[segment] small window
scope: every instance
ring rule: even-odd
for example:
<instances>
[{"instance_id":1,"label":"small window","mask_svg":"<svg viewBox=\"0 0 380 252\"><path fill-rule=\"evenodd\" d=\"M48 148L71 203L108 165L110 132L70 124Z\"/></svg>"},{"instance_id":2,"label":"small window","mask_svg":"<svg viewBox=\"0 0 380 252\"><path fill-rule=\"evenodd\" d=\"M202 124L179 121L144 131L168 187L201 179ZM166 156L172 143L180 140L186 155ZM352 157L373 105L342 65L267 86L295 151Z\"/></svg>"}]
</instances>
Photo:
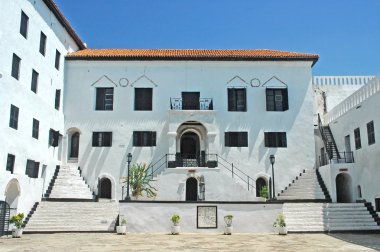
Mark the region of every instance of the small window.
<instances>
[{"instance_id":1,"label":"small window","mask_svg":"<svg viewBox=\"0 0 380 252\"><path fill-rule=\"evenodd\" d=\"M19 80L20 70L21 58L20 58L15 54L13 54L12 66L12 70L11 74L15 79Z\"/></svg>"},{"instance_id":2,"label":"small window","mask_svg":"<svg viewBox=\"0 0 380 252\"><path fill-rule=\"evenodd\" d=\"M96 88L96 105L95 109L98 110L107 110L112 111L113 109L113 102L114 92L114 88Z\"/></svg>"},{"instance_id":3,"label":"small window","mask_svg":"<svg viewBox=\"0 0 380 252\"><path fill-rule=\"evenodd\" d=\"M25 174L31 178L38 178L39 171L39 167L40 163L38 162L33 161L35 160L30 160L28 159L27 161Z\"/></svg>"},{"instance_id":4,"label":"small window","mask_svg":"<svg viewBox=\"0 0 380 252\"><path fill-rule=\"evenodd\" d=\"M248 132L225 132L225 146L228 147L248 147Z\"/></svg>"},{"instance_id":5,"label":"small window","mask_svg":"<svg viewBox=\"0 0 380 252\"><path fill-rule=\"evenodd\" d=\"M368 123L367 122L367 127L368 141L368 145L371 145L375 143L375 139L374 122L372 121Z\"/></svg>"},{"instance_id":6,"label":"small window","mask_svg":"<svg viewBox=\"0 0 380 252\"><path fill-rule=\"evenodd\" d=\"M59 135L60 137L59 131L53 130L55 129L50 129L49 132L49 146L56 147L59 145Z\"/></svg>"},{"instance_id":7,"label":"small window","mask_svg":"<svg viewBox=\"0 0 380 252\"><path fill-rule=\"evenodd\" d=\"M38 139L39 135L39 121L34 118L33 119L32 135L33 138Z\"/></svg>"},{"instance_id":8,"label":"small window","mask_svg":"<svg viewBox=\"0 0 380 252\"><path fill-rule=\"evenodd\" d=\"M360 128L356 128L354 131L355 143L355 147L356 149L360 149L361 147L361 141L360 132Z\"/></svg>"},{"instance_id":9,"label":"small window","mask_svg":"<svg viewBox=\"0 0 380 252\"><path fill-rule=\"evenodd\" d=\"M152 109L152 95L153 89L151 88L135 88L135 110L138 111L151 111Z\"/></svg>"},{"instance_id":10,"label":"small window","mask_svg":"<svg viewBox=\"0 0 380 252\"><path fill-rule=\"evenodd\" d=\"M156 146L156 132L154 131L134 131L133 134L133 146L137 147L152 146Z\"/></svg>"},{"instance_id":11,"label":"small window","mask_svg":"<svg viewBox=\"0 0 380 252\"><path fill-rule=\"evenodd\" d=\"M284 111L288 110L288 92L287 88L281 88L283 89L277 88L278 89L267 88L266 91L266 110L269 111Z\"/></svg>"},{"instance_id":12,"label":"small window","mask_svg":"<svg viewBox=\"0 0 380 252\"><path fill-rule=\"evenodd\" d=\"M375 200L375 204L376 212L380 212L380 198L376 198Z\"/></svg>"},{"instance_id":13,"label":"small window","mask_svg":"<svg viewBox=\"0 0 380 252\"><path fill-rule=\"evenodd\" d=\"M60 67L60 59L61 53L57 50L56 49L55 62L55 67L58 71Z\"/></svg>"},{"instance_id":14,"label":"small window","mask_svg":"<svg viewBox=\"0 0 380 252\"><path fill-rule=\"evenodd\" d=\"M34 91L32 92L37 93L38 86L38 82L39 74L40 73L36 72L33 68L32 73L31 87L31 91Z\"/></svg>"},{"instance_id":15,"label":"small window","mask_svg":"<svg viewBox=\"0 0 380 252\"><path fill-rule=\"evenodd\" d=\"M11 154L8 154L7 160L6 171L10 171L11 173L12 175L14 171L15 156Z\"/></svg>"},{"instance_id":16,"label":"small window","mask_svg":"<svg viewBox=\"0 0 380 252\"><path fill-rule=\"evenodd\" d=\"M42 32L41 31L40 37L40 41L39 52L44 56L45 56L46 50L46 43L47 39L46 35Z\"/></svg>"},{"instance_id":17,"label":"small window","mask_svg":"<svg viewBox=\"0 0 380 252\"><path fill-rule=\"evenodd\" d=\"M112 145L112 132L93 132L92 145L94 147L111 147Z\"/></svg>"},{"instance_id":18,"label":"small window","mask_svg":"<svg viewBox=\"0 0 380 252\"><path fill-rule=\"evenodd\" d=\"M269 148L275 147L273 148L282 147L284 148L287 147L287 143L286 132L266 132L264 133L265 143L265 147L271 147Z\"/></svg>"},{"instance_id":19,"label":"small window","mask_svg":"<svg viewBox=\"0 0 380 252\"><path fill-rule=\"evenodd\" d=\"M59 110L60 106L60 105L61 90L60 89L56 89L55 98L55 109L58 110Z\"/></svg>"},{"instance_id":20,"label":"small window","mask_svg":"<svg viewBox=\"0 0 380 252\"><path fill-rule=\"evenodd\" d=\"M228 111L247 111L246 100L246 88L228 88Z\"/></svg>"},{"instance_id":21,"label":"small window","mask_svg":"<svg viewBox=\"0 0 380 252\"><path fill-rule=\"evenodd\" d=\"M29 18L22 10L21 15L20 30L20 34L25 38L27 38L28 28L28 22Z\"/></svg>"},{"instance_id":22,"label":"small window","mask_svg":"<svg viewBox=\"0 0 380 252\"><path fill-rule=\"evenodd\" d=\"M19 112L19 108L13 105L11 105L10 112L10 116L9 127L10 127L17 130L18 128L18 122Z\"/></svg>"}]
</instances>

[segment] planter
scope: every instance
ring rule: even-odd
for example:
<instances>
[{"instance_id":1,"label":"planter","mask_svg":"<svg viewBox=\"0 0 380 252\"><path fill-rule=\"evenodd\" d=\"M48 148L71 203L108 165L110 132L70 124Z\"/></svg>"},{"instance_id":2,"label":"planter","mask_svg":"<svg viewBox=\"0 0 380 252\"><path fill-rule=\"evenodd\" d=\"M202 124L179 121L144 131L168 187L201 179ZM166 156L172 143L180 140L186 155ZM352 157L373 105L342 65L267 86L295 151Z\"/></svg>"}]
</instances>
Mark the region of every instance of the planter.
<instances>
[{"instance_id":1,"label":"planter","mask_svg":"<svg viewBox=\"0 0 380 252\"><path fill-rule=\"evenodd\" d=\"M16 228L12 229L12 237L15 238L21 238L22 236L23 230L22 228L18 229L20 228Z\"/></svg>"},{"instance_id":2,"label":"planter","mask_svg":"<svg viewBox=\"0 0 380 252\"><path fill-rule=\"evenodd\" d=\"M231 226L225 226L224 233L226 235L231 235L233 230L233 227Z\"/></svg>"},{"instance_id":3,"label":"planter","mask_svg":"<svg viewBox=\"0 0 380 252\"><path fill-rule=\"evenodd\" d=\"M280 235L287 235L288 232L286 227L278 227L279 236Z\"/></svg>"},{"instance_id":4,"label":"planter","mask_svg":"<svg viewBox=\"0 0 380 252\"><path fill-rule=\"evenodd\" d=\"M178 225L173 225L171 228L171 234L176 235L180 233L180 226Z\"/></svg>"},{"instance_id":5,"label":"planter","mask_svg":"<svg viewBox=\"0 0 380 252\"><path fill-rule=\"evenodd\" d=\"M126 226L124 225L122 226L116 226L116 230L117 234L126 234Z\"/></svg>"}]
</instances>

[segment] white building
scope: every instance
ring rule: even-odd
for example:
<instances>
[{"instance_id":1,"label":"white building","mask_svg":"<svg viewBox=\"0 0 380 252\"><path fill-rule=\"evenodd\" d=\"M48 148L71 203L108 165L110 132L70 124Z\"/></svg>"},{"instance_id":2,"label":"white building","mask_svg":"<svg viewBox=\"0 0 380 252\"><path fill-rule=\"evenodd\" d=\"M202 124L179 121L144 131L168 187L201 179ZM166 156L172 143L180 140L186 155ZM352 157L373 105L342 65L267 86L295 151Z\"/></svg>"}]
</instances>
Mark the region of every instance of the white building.
<instances>
[{"instance_id":1,"label":"white building","mask_svg":"<svg viewBox=\"0 0 380 252\"><path fill-rule=\"evenodd\" d=\"M28 213L34 203L40 201L43 193L47 187L57 165L61 164L61 149L57 145L59 134L63 134L64 126L64 116L62 112L65 68L64 56L69 52L86 48L82 42L61 13L53 1L45 0L32 1L18 0L0 1L0 83L1 89L0 96L1 134L0 161L1 165L0 174L0 200L6 200L16 211Z\"/></svg>"}]
</instances>

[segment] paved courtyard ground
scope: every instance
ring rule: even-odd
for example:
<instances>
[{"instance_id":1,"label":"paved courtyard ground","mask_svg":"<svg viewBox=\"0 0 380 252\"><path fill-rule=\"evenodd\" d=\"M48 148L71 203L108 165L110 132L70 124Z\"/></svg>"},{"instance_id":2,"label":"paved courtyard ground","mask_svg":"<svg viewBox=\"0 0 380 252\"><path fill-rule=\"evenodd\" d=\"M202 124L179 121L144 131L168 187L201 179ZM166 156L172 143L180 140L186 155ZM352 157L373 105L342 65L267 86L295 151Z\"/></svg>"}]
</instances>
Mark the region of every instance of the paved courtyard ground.
<instances>
[{"instance_id":1,"label":"paved courtyard ground","mask_svg":"<svg viewBox=\"0 0 380 252\"><path fill-rule=\"evenodd\" d=\"M0 252L13 251L64 251L68 252L75 251L273 251L364 251L375 251L375 249L380 249L380 234L335 234L331 235L323 234L290 234L286 236L281 236L274 234L235 234L228 236L217 234L183 234L179 235L157 234L128 234L123 236L112 233L59 233L55 234L26 234L20 239L4 237L0 238Z\"/></svg>"}]
</instances>

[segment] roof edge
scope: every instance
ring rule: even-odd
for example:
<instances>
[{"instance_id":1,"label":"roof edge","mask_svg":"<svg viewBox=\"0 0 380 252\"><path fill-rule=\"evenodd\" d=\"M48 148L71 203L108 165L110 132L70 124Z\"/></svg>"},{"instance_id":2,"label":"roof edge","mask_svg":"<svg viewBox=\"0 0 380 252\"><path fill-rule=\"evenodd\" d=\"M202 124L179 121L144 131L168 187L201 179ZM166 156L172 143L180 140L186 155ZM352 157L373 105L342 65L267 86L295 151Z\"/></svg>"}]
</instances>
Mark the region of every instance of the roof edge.
<instances>
[{"instance_id":1,"label":"roof edge","mask_svg":"<svg viewBox=\"0 0 380 252\"><path fill-rule=\"evenodd\" d=\"M83 42L75 31L71 26L67 19L64 16L56 4L53 0L43 0L43 1L50 11L52 11L60 23L74 40L80 50L86 49L87 48Z\"/></svg>"}]
</instances>

